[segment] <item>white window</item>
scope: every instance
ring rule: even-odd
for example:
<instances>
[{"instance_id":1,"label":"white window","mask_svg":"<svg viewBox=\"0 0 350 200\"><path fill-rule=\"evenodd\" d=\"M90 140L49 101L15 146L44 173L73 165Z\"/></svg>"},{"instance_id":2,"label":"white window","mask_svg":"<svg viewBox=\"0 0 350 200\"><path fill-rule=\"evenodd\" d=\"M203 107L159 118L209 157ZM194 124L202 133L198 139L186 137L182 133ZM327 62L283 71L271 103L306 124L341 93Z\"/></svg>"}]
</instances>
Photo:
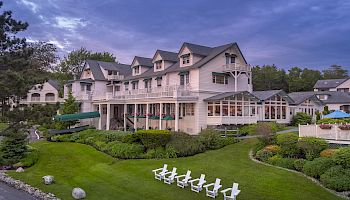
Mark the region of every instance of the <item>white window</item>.
<instances>
[{"instance_id":1,"label":"white window","mask_svg":"<svg viewBox=\"0 0 350 200\"><path fill-rule=\"evenodd\" d=\"M162 85L162 78L158 78L156 79L157 81L157 87L161 87Z\"/></svg>"},{"instance_id":2,"label":"white window","mask_svg":"<svg viewBox=\"0 0 350 200\"><path fill-rule=\"evenodd\" d=\"M125 86L125 91L128 91L129 89L129 83L125 83L124 88Z\"/></svg>"},{"instance_id":3,"label":"white window","mask_svg":"<svg viewBox=\"0 0 350 200\"><path fill-rule=\"evenodd\" d=\"M185 110L186 116L194 116L194 109L195 111L194 107L194 103L188 103L186 104L185 105Z\"/></svg>"},{"instance_id":4,"label":"white window","mask_svg":"<svg viewBox=\"0 0 350 200\"><path fill-rule=\"evenodd\" d=\"M138 88L138 82L136 81L134 82L132 82L132 88L133 90L137 90Z\"/></svg>"},{"instance_id":5,"label":"white window","mask_svg":"<svg viewBox=\"0 0 350 200\"><path fill-rule=\"evenodd\" d=\"M146 79L148 80L144 80L144 85L145 83L144 87L147 88L151 88L151 84L152 80L151 82L152 79Z\"/></svg>"},{"instance_id":6,"label":"white window","mask_svg":"<svg viewBox=\"0 0 350 200\"><path fill-rule=\"evenodd\" d=\"M162 61L156 61L155 65L156 63L156 68L157 70L162 69Z\"/></svg>"},{"instance_id":7,"label":"white window","mask_svg":"<svg viewBox=\"0 0 350 200\"><path fill-rule=\"evenodd\" d=\"M189 74L187 73L188 74L184 74L180 75L180 85L182 86L190 84L189 83Z\"/></svg>"},{"instance_id":8,"label":"white window","mask_svg":"<svg viewBox=\"0 0 350 200\"><path fill-rule=\"evenodd\" d=\"M228 84L228 76L224 75L214 75L213 73L212 78L213 83L218 84Z\"/></svg>"},{"instance_id":9,"label":"white window","mask_svg":"<svg viewBox=\"0 0 350 200\"><path fill-rule=\"evenodd\" d=\"M135 66L134 69L134 75L138 75L140 72L140 66Z\"/></svg>"},{"instance_id":10,"label":"white window","mask_svg":"<svg viewBox=\"0 0 350 200\"><path fill-rule=\"evenodd\" d=\"M236 55L226 54L226 64L232 64L236 62L235 57L236 59Z\"/></svg>"},{"instance_id":11,"label":"white window","mask_svg":"<svg viewBox=\"0 0 350 200\"><path fill-rule=\"evenodd\" d=\"M190 63L190 54L185 54L187 55L183 55L182 58L182 64L184 64L185 65Z\"/></svg>"}]
</instances>

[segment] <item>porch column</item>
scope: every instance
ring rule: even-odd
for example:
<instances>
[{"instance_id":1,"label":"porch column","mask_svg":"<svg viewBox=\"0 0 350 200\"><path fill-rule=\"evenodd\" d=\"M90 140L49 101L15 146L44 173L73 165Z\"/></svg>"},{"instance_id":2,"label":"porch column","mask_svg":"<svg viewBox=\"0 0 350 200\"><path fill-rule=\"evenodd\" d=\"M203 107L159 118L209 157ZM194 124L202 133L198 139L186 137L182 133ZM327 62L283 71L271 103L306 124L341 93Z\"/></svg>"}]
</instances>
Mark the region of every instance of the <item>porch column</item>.
<instances>
[{"instance_id":1,"label":"porch column","mask_svg":"<svg viewBox=\"0 0 350 200\"><path fill-rule=\"evenodd\" d=\"M112 97L116 96L115 95L115 86L116 85L112 84Z\"/></svg>"},{"instance_id":2,"label":"porch column","mask_svg":"<svg viewBox=\"0 0 350 200\"><path fill-rule=\"evenodd\" d=\"M237 80L238 76L237 75L237 71L235 71L235 76L234 77L235 81L234 79L235 83L235 92L237 92Z\"/></svg>"},{"instance_id":3,"label":"porch column","mask_svg":"<svg viewBox=\"0 0 350 200\"><path fill-rule=\"evenodd\" d=\"M99 112L100 115L99 120L98 129L101 130L102 130L102 105L100 104L98 104Z\"/></svg>"},{"instance_id":4,"label":"porch column","mask_svg":"<svg viewBox=\"0 0 350 200\"><path fill-rule=\"evenodd\" d=\"M110 130L110 112L111 108L110 110L111 106L109 103L106 104L107 108L107 114L106 121L107 119L106 124L106 130Z\"/></svg>"},{"instance_id":5,"label":"porch column","mask_svg":"<svg viewBox=\"0 0 350 200\"><path fill-rule=\"evenodd\" d=\"M150 111L149 107L149 103L147 103L146 106L146 130L150 129L149 128L149 115Z\"/></svg>"},{"instance_id":6,"label":"porch column","mask_svg":"<svg viewBox=\"0 0 350 200\"><path fill-rule=\"evenodd\" d=\"M162 130L162 119L163 107L163 103L160 103L160 110L159 123L159 130Z\"/></svg>"},{"instance_id":7,"label":"porch column","mask_svg":"<svg viewBox=\"0 0 350 200\"><path fill-rule=\"evenodd\" d=\"M135 104L134 109L134 130L137 131L137 120L136 116L137 112L137 105L139 104Z\"/></svg>"},{"instance_id":8,"label":"porch column","mask_svg":"<svg viewBox=\"0 0 350 200\"><path fill-rule=\"evenodd\" d=\"M179 103L176 102L175 105L175 131L178 131L179 127Z\"/></svg>"},{"instance_id":9,"label":"porch column","mask_svg":"<svg viewBox=\"0 0 350 200\"><path fill-rule=\"evenodd\" d=\"M124 126L124 131L127 131L127 123L126 119L127 115L127 104L124 104L123 116Z\"/></svg>"}]
</instances>

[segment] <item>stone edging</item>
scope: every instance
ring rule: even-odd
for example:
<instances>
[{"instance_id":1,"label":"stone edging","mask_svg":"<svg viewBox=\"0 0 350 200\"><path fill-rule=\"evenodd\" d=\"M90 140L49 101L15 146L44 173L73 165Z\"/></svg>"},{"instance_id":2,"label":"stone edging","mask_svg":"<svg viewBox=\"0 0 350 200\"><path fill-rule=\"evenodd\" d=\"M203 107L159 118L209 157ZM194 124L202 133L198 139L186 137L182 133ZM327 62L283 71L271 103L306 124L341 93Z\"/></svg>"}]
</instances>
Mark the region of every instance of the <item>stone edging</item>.
<instances>
[{"instance_id":1,"label":"stone edging","mask_svg":"<svg viewBox=\"0 0 350 200\"><path fill-rule=\"evenodd\" d=\"M265 165L266 166L273 167L284 170L298 174L310 180L321 187L325 189L331 193L335 195L344 199L350 200L349 194L348 192L338 192L325 187L320 181L316 179L306 175L304 173L297 171L281 167L269 164L258 160L254 158L252 149L249 153L249 158L254 162Z\"/></svg>"},{"instance_id":2,"label":"stone edging","mask_svg":"<svg viewBox=\"0 0 350 200\"><path fill-rule=\"evenodd\" d=\"M46 193L37 188L35 188L19 180L14 179L3 172L0 171L0 181L18 190L21 190L29 194L37 199L44 200L61 200L54 195L55 194L50 193Z\"/></svg>"}]
</instances>

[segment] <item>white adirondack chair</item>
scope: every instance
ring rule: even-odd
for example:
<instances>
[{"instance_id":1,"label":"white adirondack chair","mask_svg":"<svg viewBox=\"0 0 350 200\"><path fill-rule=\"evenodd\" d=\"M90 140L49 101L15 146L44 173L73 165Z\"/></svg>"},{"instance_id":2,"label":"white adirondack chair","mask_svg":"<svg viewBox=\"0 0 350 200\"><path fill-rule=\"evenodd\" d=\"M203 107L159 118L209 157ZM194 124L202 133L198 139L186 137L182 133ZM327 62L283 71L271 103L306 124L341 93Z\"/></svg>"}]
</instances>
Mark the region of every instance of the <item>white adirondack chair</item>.
<instances>
[{"instance_id":1,"label":"white adirondack chair","mask_svg":"<svg viewBox=\"0 0 350 200\"><path fill-rule=\"evenodd\" d=\"M160 180L162 180L164 176L164 174L168 171L167 168L167 164L163 164L165 165L161 168L152 170L153 173L154 171L155 179Z\"/></svg>"},{"instance_id":2,"label":"white adirondack chair","mask_svg":"<svg viewBox=\"0 0 350 200\"><path fill-rule=\"evenodd\" d=\"M177 175L176 170L177 172L177 168L175 167L174 166L171 172L168 172L164 173L163 179L164 177L164 183L171 184L173 183L176 175Z\"/></svg>"},{"instance_id":3,"label":"white adirondack chair","mask_svg":"<svg viewBox=\"0 0 350 200\"><path fill-rule=\"evenodd\" d=\"M224 200L236 200L236 198L240 192L240 190L238 190L238 183L233 183L233 184L232 188L228 188L221 191L221 194L222 192L224 196ZM229 195L225 193L229 193L227 192L231 191L231 194Z\"/></svg>"},{"instance_id":4,"label":"white adirondack chair","mask_svg":"<svg viewBox=\"0 0 350 200\"><path fill-rule=\"evenodd\" d=\"M200 178L195 179L188 181L191 185L191 190L198 193L202 190L203 184L205 184L206 183L205 176L204 174L201 174Z\"/></svg>"},{"instance_id":5,"label":"white adirondack chair","mask_svg":"<svg viewBox=\"0 0 350 200\"><path fill-rule=\"evenodd\" d=\"M218 191L222 186L221 184L220 186L221 179L217 178L216 179L215 183L211 183L203 186L205 189L206 187L206 196L213 198L217 198L215 197L218 196ZM211 189L208 188L213 188Z\"/></svg>"},{"instance_id":6,"label":"white adirondack chair","mask_svg":"<svg viewBox=\"0 0 350 200\"><path fill-rule=\"evenodd\" d=\"M181 187L182 188L186 188L184 187L188 186L188 182L191 178L190 173L191 175L191 171L189 169L186 174L174 177L177 179L177 186Z\"/></svg>"}]
</instances>

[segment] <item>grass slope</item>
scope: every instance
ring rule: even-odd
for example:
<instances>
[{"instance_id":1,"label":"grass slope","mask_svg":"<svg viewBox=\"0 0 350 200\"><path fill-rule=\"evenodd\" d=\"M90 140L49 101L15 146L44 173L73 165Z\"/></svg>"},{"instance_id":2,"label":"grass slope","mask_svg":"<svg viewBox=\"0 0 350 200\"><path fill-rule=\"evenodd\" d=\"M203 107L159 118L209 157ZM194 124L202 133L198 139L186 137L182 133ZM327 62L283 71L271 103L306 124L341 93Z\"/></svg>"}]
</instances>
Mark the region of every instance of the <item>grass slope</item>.
<instances>
[{"instance_id":1,"label":"grass slope","mask_svg":"<svg viewBox=\"0 0 350 200\"><path fill-rule=\"evenodd\" d=\"M207 181L213 182L217 176L222 179L222 184L224 188L232 186L233 181L238 182L242 191L238 198L239 200L273 199L283 200L288 199L328 200L335 199L340 199L307 179L297 174L255 163L248 158L248 152L255 142L255 139L243 141L237 144L231 145L219 150L211 151L191 157L174 159L156 160L117 160L97 151L91 147L75 143L56 143L40 142L33 144L40 150L40 159L36 165L20 174L11 171L11 175L45 191L54 193L63 199L71 199L71 190L75 187L82 187L87 193L87 199L166 199L208 199L203 191L199 194L191 192L189 188L181 189L174 184L170 186L154 179L151 170L159 167L166 163L171 167L175 165L180 173L184 173L188 169L192 170L192 177L196 177L203 173L207 174ZM56 184L47 186L42 184L40 178L45 175L55 175ZM221 195L218 199L222 199Z\"/></svg>"}]
</instances>

